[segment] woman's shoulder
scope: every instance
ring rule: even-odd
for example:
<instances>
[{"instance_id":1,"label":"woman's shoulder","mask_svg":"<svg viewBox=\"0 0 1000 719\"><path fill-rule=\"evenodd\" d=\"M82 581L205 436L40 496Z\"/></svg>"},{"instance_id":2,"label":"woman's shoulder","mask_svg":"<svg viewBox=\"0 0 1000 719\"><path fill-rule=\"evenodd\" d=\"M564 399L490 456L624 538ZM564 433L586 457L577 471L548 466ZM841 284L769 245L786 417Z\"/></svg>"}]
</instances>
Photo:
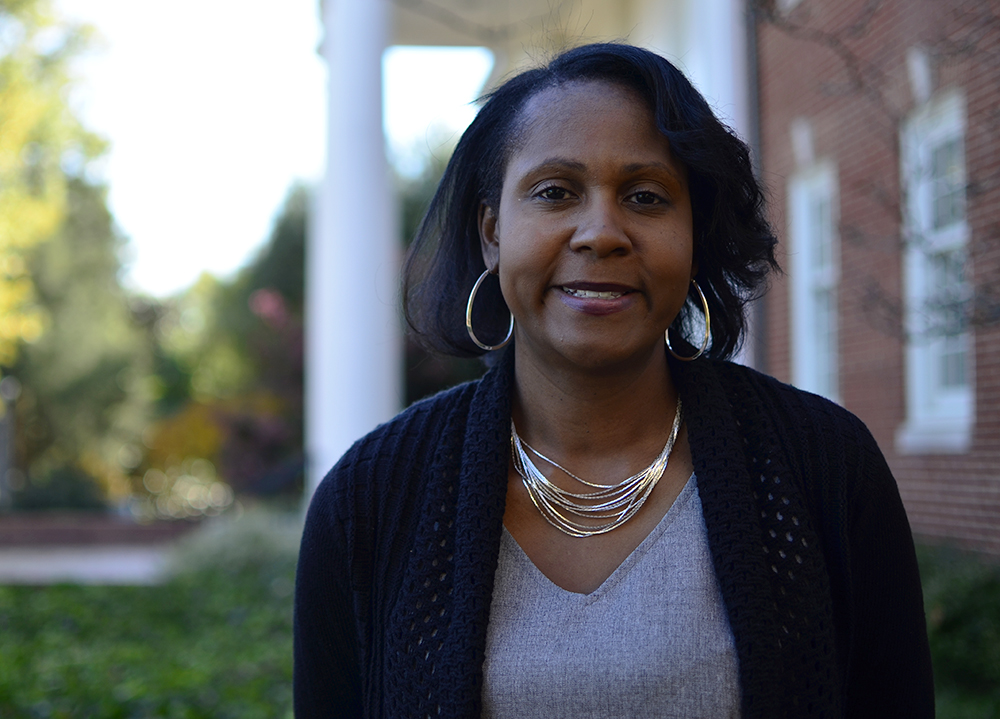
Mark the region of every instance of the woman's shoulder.
<instances>
[{"instance_id":1,"label":"woman's shoulder","mask_svg":"<svg viewBox=\"0 0 1000 719\"><path fill-rule=\"evenodd\" d=\"M353 546L357 538L354 533L368 531L377 516L399 517L419 493L446 444L455 440L454 424L463 424L478 382L470 382L443 391L415 403L355 442L326 475L313 493L307 515L305 537L327 537L319 542L324 546Z\"/></svg>"},{"instance_id":2,"label":"woman's shoulder","mask_svg":"<svg viewBox=\"0 0 1000 719\"><path fill-rule=\"evenodd\" d=\"M860 493L895 485L881 450L867 426L853 413L829 399L798 388L750 368L727 362L716 362L711 370L718 378L744 442L755 450L771 456L780 455L814 491L844 493L845 497L854 498Z\"/></svg>"},{"instance_id":3,"label":"woman's shoulder","mask_svg":"<svg viewBox=\"0 0 1000 719\"><path fill-rule=\"evenodd\" d=\"M404 457L410 466L419 466L413 461L434 448L446 425L453 422L456 415L464 415L467 411L480 380L473 380L442 391L413 403L390 420L379 425L352 445L323 480L323 484L342 483L360 474L370 479L378 479L384 473L372 471L382 465L391 464Z\"/></svg>"},{"instance_id":4,"label":"woman's shoulder","mask_svg":"<svg viewBox=\"0 0 1000 719\"><path fill-rule=\"evenodd\" d=\"M796 387L750 367L727 361L710 361L706 362L716 374L731 404L749 406L769 414L779 423L778 430L784 423L794 426L809 425L825 431L835 430L861 434L870 437L870 433L861 419L839 404L825 397Z\"/></svg>"},{"instance_id":5,"label":"woman's shoulder","mask_svg":"<svg viewBox=\"0 0 1000 719\"><path fill-rule=\"evenodd\" d=\"M362 446L383 441L386 437L420 433L427 430L428 426L444 419L456 411L462 412L467 410L481 380L472 380L443 390L414 402L390 420L380 425L367 435L361 438L356 444Z\"/></svg>"},{"instance_id":6,"label":"woman's shoulder","mask_svg":"<svg viewBox=\"0 0 1000 719\"><path fill-rule=\"evenodd\" d=\"M718 444L727 435L761 456L781 456L802 470L802 476L818 477L836 466L848 475L835 480L858 488L854 479L888 474L884 458L876 441L864 422L847 409L828 399L798 388L751 368L729 362L711 360L686 376L687 384L696 388L693 393L697 403L689 413L698 425L699 441ZM722 431L724 423L731 429Z\"/></svg>"}]
</instances>

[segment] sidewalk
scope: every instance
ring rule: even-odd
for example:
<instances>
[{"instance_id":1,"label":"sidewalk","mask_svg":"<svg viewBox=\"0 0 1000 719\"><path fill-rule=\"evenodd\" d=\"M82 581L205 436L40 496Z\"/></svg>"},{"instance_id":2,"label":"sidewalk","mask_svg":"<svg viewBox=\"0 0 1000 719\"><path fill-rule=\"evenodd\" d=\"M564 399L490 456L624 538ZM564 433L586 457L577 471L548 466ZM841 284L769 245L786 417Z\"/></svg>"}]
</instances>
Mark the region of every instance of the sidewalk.
<instances>
[{"instance_id":1,"label":"sidewalk","mask_svg":"<svg viewBox=\"0 0 1000 719\"><path fill-rule=\"evenodd\" d=\"M178 538L195 528L198 524L186 522L165 522L141 525L120 517L96 514L46 513L25 513L12 515L0 515L0 584L49 584L63 582L90 584L155 584L165 568L170 550Z\"/></svg>"}]
</instances>

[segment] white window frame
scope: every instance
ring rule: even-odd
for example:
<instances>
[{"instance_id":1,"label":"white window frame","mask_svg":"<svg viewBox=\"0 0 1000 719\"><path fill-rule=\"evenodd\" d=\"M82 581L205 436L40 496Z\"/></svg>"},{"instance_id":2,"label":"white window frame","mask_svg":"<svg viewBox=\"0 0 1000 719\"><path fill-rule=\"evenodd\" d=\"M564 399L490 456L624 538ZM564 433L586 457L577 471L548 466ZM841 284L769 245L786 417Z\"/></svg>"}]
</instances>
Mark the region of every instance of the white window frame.
<instances>
[{"instance_id":1,"label":"white window frame","mask_svg":"<svg viewBox=\"0 0 1000 719\"><path fill-rule=\"evenodd\" d=\"M840 403L840 385L838 288L840 276L839 205L838 179L835 164L829 160L815 162L795 173L788 184L788 208L791 270L792 382L799 387ZM827 207L826 212L818 212L817 207Z\"/></svg>"},{"instance_id":2,"label":"white window frame","mask_svg":"<svg viewBox=\"0 0 1000 719\"><path fill-rule=\"evenodd\" d=\"M897 432L897 450L904 454L961 453L969 448L974 418L974 359L973 333L968 329L958 334L947 336L940 335L940 313L936 319L933 314L935 259L952 255L952 259L965 264L969 233L967 214L963 209L958 220L938 228L934 228L934 182L931 171L933 151L951 141L959 141L961 160L956 184L964 190L966 184L965 163L966 116L964 94L953 89L939 94L913 112L903 126L901 136L901 186L904 202L903 225L905 241L903 275L907 338L906 355L906 419ZM958 342L965 354L964 383L950 386L943 379L943 356ZM967 293L969 283L966 279L952 290L955 297Z\"/></svg>"}]
</instances>

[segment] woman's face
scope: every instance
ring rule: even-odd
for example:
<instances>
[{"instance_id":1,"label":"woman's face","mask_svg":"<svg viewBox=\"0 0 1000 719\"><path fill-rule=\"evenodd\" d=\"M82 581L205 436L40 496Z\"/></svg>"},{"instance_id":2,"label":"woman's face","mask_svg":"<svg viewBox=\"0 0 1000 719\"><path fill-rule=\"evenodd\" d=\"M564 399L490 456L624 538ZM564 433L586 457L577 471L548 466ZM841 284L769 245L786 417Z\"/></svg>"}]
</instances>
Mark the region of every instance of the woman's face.
<instances>
[{"instance_id":1,"label":"woman's face","mask_svg":"<svg viewBox=\"0 0 1000 719\"><path fill-rule=\"evenodd\" d=\"M650 110L634 91L603 82L579 82L545 90L533 97L525 107L518 142L506 168L499 208L481 208L480 226L484 258L488 267L497 267L503 295L516 320L516 347L546 363L565 363L594 369L650 357L652 352L662 352L663 334L683 306L694 270L691 208L686 169L673 157L666 139L657 131Z\"/></svg>"}]
</instances>

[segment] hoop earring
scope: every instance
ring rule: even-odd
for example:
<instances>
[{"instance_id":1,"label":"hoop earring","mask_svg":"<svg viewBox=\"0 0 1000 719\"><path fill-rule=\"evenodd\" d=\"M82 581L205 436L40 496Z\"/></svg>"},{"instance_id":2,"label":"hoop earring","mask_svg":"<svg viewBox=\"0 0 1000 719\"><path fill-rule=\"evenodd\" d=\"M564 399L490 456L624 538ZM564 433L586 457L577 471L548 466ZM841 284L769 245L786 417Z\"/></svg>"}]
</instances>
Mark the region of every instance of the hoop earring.
<instances>
[{"instance_id":1,"label":"hoop earring","mask_svg":"<svg viewBox=\"0 0 1000 719\"><path fill-rule=\"evenodd\" d=\"M673 357L681 361L692 361L700 357L706 351L710 337L710 315L709 308L706 297L700 287L693 278L691 282L699 294L703 309L705 320L705 330L703 339L700 347L696 353L689 357L684 357L677 354L671 347L669 335L669 326L665 333L666 345L668 350Z\"/></svg>"},{"instance_id":2,"label":"hoop earring","mask_svg":"<svg viewBox=\"0 0 1000 719\"><path fill-rule=\"evenodd\" d=\"M479 276L471 291L467 304L465 320L467 331L473 342L480 348L487 351L491 351L499 349L505 346L511 340L514 327L514 318L511 313L509 328L506 336L503 341L496 345L488 345L480 341L474 332L472 325L472 314L474 301L477 293L482 283L488 275L493 273L488 269Z\"/></svg>"}]
</instances>

